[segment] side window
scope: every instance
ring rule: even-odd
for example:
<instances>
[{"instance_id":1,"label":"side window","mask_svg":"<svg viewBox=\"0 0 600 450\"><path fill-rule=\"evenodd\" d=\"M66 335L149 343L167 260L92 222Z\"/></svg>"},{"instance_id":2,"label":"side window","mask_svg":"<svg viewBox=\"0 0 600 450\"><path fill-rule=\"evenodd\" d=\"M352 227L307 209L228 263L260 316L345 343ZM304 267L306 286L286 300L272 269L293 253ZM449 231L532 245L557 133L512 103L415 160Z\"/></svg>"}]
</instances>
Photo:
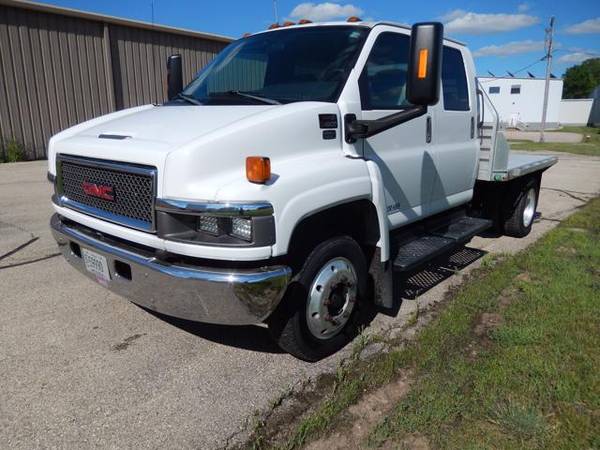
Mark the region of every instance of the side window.
<instances>
[{"instance_id":1,"label":"side window","mask_svg":"<svg viewBox=\"0 0 600 450\"><path fill-rule=\"evenodd\" d=\"M442 82L444 109L448 111L469 111L469 101L468 86L463 59L460 51L456 49L444 46L443 51L442 74Z\"/></svg>"},{"instance_id":2,"label":"side window","mask_svg":"<svg viewBox=\"0 0 600 450\"><path fill-rule=\"evenodd\" d=\"M409 105L406 99L407 70L409 54L409 37L405 35L389 32L380 33L375 42L359 80L362 110L389 109L399 109Z\"/></svg>"},{"instance_id":3,"label":"side window","mask_svg":"<svg viewBox=\"0 0 600 450\"><path fill-rule=\"evenodd\" d=\"M513 85L512 84L510 93L513 94L520 94L521 90L521 85Z\"/></svg>"},{"instance_id":4,"label":"side window","mask_svg":"<svg viewBox=\"0 0 600 450\"><path fill-rule=\"evenodd\" d=\"M493 86L489 87L489 93L492 94L499 94L500 92L500 87L496 86Z\"/></svg>"}]
</instances>

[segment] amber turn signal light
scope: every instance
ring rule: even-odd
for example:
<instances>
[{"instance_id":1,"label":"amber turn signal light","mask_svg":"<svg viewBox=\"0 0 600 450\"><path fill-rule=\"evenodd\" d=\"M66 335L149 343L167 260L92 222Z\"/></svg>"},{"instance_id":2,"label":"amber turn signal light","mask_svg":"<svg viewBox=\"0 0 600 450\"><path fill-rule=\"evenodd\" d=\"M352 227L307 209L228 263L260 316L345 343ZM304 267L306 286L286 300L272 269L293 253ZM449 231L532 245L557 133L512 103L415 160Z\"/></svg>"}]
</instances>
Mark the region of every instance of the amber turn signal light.
<instances>
[{"instance_id":1,"label":"amber turn signal light","mask_svg":"<svg viewBox=\"0 0 600 450\"><path fill-rule=\"evenodd\" d=\"M262 184L266 183L270 179L271 175L270 159L267 157L255 156L251 156L246 158L246 174L247 178L250 182Z\"/></svg>"},{"instance_id":2,"label":"amber turn signal light","mask_svg":"<svg viewBox=\"0 0 600 450\"><path fill-rule=\"evenodd\" d=\"M425 49L420 49L419 53L418 70L418 77L419 79L423 79L427 77L427 65L428 53L428 49L424 48Z\"/></svg>"}]
</instances>

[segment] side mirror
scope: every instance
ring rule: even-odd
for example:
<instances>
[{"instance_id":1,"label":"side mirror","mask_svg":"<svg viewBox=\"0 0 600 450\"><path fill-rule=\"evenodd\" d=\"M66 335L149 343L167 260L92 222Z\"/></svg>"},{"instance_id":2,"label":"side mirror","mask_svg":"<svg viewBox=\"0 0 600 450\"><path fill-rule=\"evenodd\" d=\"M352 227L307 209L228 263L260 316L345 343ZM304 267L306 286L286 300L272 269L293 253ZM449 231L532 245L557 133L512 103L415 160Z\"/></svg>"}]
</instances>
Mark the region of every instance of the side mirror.
<instances>
[{"instance_id":1,"label":"side mirror","mask_svg":"<svg viewBox=\"0 0 600 450\"><path fill-rule=\"evenodd\" d=\"M413 25L411 34L409 59L408 64L407 99L412 105L403 110L375 120L357 120L355 114L346 114L344 118L345 130L345 141L350 144L356 142L359 138L365 139L426 114L428 106L436 104L439 100L440 92L443 43L443 24L436 22L428 22Z\"/></svg>"},{"instance_id":2,"label":"side mirror","mask_svg":"<svg viewBox=\"0 0 600 450\"><path fill-rule=\"evenodd\" d=\"M427 106L436 104L439 100L440 92L443 46L443 25L438 22L415 23L412 27L408 68L407 99L412 105Z\"/></svg>"},{"instance_id":3,"label":"side mirror","mask_svg":"<svg viewBox=\"0 0 600 450\"><path fill-rule=\"evenodd\" d=\"M167 77L168 99L171 100L180 93L183 89L182 59L180 54L175 54L167 57Z\"/></svg>"}]
</instances>

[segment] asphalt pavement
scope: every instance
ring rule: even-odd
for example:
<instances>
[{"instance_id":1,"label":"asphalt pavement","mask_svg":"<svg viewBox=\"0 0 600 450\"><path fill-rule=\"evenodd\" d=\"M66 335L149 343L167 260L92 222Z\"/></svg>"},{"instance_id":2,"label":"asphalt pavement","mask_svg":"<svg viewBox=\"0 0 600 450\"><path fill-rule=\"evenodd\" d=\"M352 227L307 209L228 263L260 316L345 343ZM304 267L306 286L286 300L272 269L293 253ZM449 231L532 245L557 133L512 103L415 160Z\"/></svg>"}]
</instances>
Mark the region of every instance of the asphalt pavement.
<instances>
[{"instance_id":1,"label":"asphalt pavement","mask_svg":"<svg viewBox=\"0 0 600 450\"><path fill-rule=\"evenodd\" d=\"M316 364L305 363L279 351L270 341L264 327L229 327L213 326L156 316L113 294L76 272L60 257L49 231L51 185L46 180L46 162L0 164L0 448L200 448L204 449L221 448L246 438L255 411L267 409L271 401L287 390L323 373L333 371L349 349ZM558 154L560 162L545 174L539 209L543 216L526 239L498 238L475 238L471 244L488 252L513 252L524 248L561 220L600 192L600 158ZM370 327L371 332L403 325L414 310L441 300L448 287L461 281L461 275L450 278L415 301L405 302L396 318L378 316Z\"/></svg>"}]
</instances>

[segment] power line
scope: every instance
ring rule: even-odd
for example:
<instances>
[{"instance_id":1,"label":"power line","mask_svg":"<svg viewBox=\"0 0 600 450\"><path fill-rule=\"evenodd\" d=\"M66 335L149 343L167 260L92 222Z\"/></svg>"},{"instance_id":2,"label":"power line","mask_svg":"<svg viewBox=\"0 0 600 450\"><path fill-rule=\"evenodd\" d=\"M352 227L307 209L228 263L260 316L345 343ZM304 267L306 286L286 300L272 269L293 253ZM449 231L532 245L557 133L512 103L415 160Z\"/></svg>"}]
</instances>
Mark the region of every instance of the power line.
<instances>
[{"instance_id":1,"label":"power line","mask_svg":"<svg viewBox=\"0 0 600 450\"><path fill-rule=\"evenodd\" d=\"M513 75L517 74L523 71L528 69L533 66L545 60L546 56L543 57L536 60L532 63L527 65L526 66L515 71L510 71ZM487 80L484 82L490 82L494 80L492 80ZM502 77L493 77L496 78L504 78ZM488 71L488 73L492 73L490 72Z\"/></svg>"}]
</instances>

